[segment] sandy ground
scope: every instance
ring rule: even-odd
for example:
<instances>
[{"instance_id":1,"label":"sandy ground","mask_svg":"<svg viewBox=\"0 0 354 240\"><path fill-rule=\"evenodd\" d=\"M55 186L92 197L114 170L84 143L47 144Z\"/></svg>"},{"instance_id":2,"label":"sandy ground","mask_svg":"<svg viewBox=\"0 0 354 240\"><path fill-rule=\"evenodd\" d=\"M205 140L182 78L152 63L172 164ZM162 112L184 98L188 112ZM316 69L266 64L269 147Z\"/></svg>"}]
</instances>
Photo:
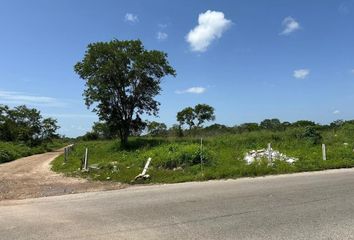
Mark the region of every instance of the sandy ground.
<instances>
[{"instance_id":1,"label":"sandy ground","mask_svg":"<svg viewBox=\"0 0 354 240\"><path fill-rule=\"evenodd\" d=\"M126 186L118 183L106 182L90 181L83 179L67 177L56 173L50 170L50 162L62 153L63 149L58 150L58 151L35 155L23 158L4 164L0 164L0 200L6 200L43 197L92 191L96 191L120 189Z\"/></svg>"}]
</instances>

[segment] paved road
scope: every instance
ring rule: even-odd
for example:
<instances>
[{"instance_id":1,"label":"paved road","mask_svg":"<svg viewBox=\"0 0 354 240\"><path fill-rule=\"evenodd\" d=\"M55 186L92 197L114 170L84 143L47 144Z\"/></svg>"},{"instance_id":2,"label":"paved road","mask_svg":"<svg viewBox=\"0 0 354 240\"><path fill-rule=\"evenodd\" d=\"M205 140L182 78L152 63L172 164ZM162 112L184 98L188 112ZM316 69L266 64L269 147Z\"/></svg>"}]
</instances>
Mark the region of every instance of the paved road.
<instances>
[{"instance_id":1,"label":"paved road","mask_svg":"<svg viewBox=\"0 0 354 240\"><path fill-rule=\"evenodd\" d=\"M134 187L121 190L88 193L32 199L0 202L0 240L25 239L88 239L92 240L109 239L268 239L354 239L354 170L347 169L313 173L309 173L261 178L166 185L160 185L144 187Z\"/></svg>"}]
</instances>

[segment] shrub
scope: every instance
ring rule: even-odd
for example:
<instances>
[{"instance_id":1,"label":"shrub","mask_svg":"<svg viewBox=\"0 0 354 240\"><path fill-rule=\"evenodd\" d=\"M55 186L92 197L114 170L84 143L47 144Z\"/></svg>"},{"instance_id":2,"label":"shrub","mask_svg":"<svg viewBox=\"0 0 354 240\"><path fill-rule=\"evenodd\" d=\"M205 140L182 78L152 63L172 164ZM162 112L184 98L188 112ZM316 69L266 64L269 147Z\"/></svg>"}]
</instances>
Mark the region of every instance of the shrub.
<instances>
[{"instance_id":1,"label":"shrub","mask_svg":"<svg viewBox=\"0 0 354 240\"><path fill-rule=\"evenodd\" d=\"M320 133L313 127L307 126L309 127L305 127L305 128L300 136L300 138L308 141L312 143L313 144L317 144L321 143L322 139L322 137Z\"/></svg>"},{"instance_id":2,"label":"shrub","mask_svg":"<svg viewBox=\"0 0 354 240\"><path fill-rule=\"evenodd\" d=\"M195 165L200 164L202 159L204 164L210 164L212 159L211 152L204 148L201 153L200 144L166 144L168 145L163 145L146 152L144 155L144 160L151 156L153 159L153 164L155 167L162 168L171 169L179 167L183 167L183 168Z\"/></svg>"}]
</instances>

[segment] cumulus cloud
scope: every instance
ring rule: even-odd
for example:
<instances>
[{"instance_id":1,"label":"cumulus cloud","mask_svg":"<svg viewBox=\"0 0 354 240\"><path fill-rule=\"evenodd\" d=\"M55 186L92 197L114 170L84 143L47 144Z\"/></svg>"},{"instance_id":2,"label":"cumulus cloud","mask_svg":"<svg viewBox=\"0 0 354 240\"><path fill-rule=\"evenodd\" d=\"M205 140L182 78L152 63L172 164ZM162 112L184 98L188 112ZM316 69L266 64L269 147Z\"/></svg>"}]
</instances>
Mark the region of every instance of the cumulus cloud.
<instances>
[{"instance_id":1,"label":"cumulus cloud","mask_svg":"<svg viewBox=\"0 0 354 240\"><path fill-rule=\"evenodd\" d=\"M231 20L226 19L223 12L213 11L209 10L204 13L199 14L198 21L198 25L187 34L186 40L190 45L192 51L201 52L206 51L210 44L216 39L221 38L223 33L231 26L232 22Z\"/></svg>"},{"instance_id":2,"label":"cumulus cloud","mask_svg":"<svg viewBox=\"0 0 354 240\"><path fill-rule=\"evenodd\" d=\"M339 110L335 110L334 109L333 114L336 115L340 114L340 111Z\"/></svg>"},{"instance_id":3,"label":"cumulus cloud","mask_svg":"<svg viewBox=\"0 0 354 240\"><path fill-rule=\"evenodd\" d=\"M158 33L157 31L156 38L161 41L168 39L166 38L168 38L168 34L164 32L159 31Z\"/></svg>"},{"instance_id":4,"label":"cumulus cloud","mask_svg":"<svg viewBox=\"0 0 354 240\"><path fill-rule=\"evenodd\" d=\"M301 28L299 23L293 18L289 16L290 17L287 17L283 20L282 25L284 28L282 32L279 34L284 35L288 35L293 32L300 29Z\"/></svg>"},{"instance_id":5,"label":"cumulus cloud","mask_svg":"<svg viewBox=\"0 0 354 240\"><path fill-rule=\"evenodd\" d=\"M310 74L310 70L308 69L297 69L299 70L295 70L293 73L293 76L298 79L304 79Z\"/></svg>"},{"instance_id":6,"label":"cumulus cloud","mask_svg":"<svg viewBox=\"0 0 354 240\"><path fill-rule=\"evenodd\" d=\"M201 94L205 92L206 90L206 88L202 87L193 87L183 90L177 90L176 93L179 94L188 93L197 94Z\"/></svg>"},{"instance_id":7,"label":"cumulus cloud","mask_svg":"<svg viewBox=\"0 0 354 240\"><path fill-rule=\"evenodd\" d=\"M126 22L128 22L135 23L139 21L138 16L131 13L126 13L125 18L124 18Z\"/></svg>"},{"instance_id":8,"label":"cumulus cloud","mask_svg":"<svg viewBox=\"0 0 354 240\"><path fill-rule=\"evenodd\" d=\"M35 105L40 106L49 106L54 107L66 105L64 103L60 102L56 99L51 97L41 96L37 96L26 94L21 92L7 91L1 91L0 89L0 99L2 103L9 104L23 104L35 106Z\"/></svg>"}]
</instances>

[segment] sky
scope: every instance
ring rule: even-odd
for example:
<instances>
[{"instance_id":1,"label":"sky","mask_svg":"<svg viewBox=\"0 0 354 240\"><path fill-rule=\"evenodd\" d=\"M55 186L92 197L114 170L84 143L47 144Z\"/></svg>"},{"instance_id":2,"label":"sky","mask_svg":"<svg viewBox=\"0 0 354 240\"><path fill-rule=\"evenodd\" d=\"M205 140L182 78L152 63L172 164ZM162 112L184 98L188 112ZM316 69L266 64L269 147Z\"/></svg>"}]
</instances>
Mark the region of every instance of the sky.
<instances>
[{"instance_id":1,"label":"sky","mask_svg":"<svg viewBox=\"0 0 354 240\"><path fill-rule=\"evenodd\" d=\"M84 81L75 74L73 66L82 59L89 43L100 41L141 39L147 50L160 50L167 53L169 62L176 70L177 76L163 78L161 94L156 97L161 103L159 117L148 119L166 123L169 127L176 122L176 113L185 107L203 103L215 107L216 122L231 126L247 122L259 122L267 118L278 118L282 121L293 121L305 119L325 124L338 119L354 119L354 0L231 0L186 0L182 1L142 0L117 1L113 0L64 0L56 1L34 0L2 0L0 4L0 104L15 106L22 104L39 109L44 117L55 117L61 127L59 132L73 138L90 130L93 122L99 119L85 105L83 99Z\"/></svg>"}]
</instances>

